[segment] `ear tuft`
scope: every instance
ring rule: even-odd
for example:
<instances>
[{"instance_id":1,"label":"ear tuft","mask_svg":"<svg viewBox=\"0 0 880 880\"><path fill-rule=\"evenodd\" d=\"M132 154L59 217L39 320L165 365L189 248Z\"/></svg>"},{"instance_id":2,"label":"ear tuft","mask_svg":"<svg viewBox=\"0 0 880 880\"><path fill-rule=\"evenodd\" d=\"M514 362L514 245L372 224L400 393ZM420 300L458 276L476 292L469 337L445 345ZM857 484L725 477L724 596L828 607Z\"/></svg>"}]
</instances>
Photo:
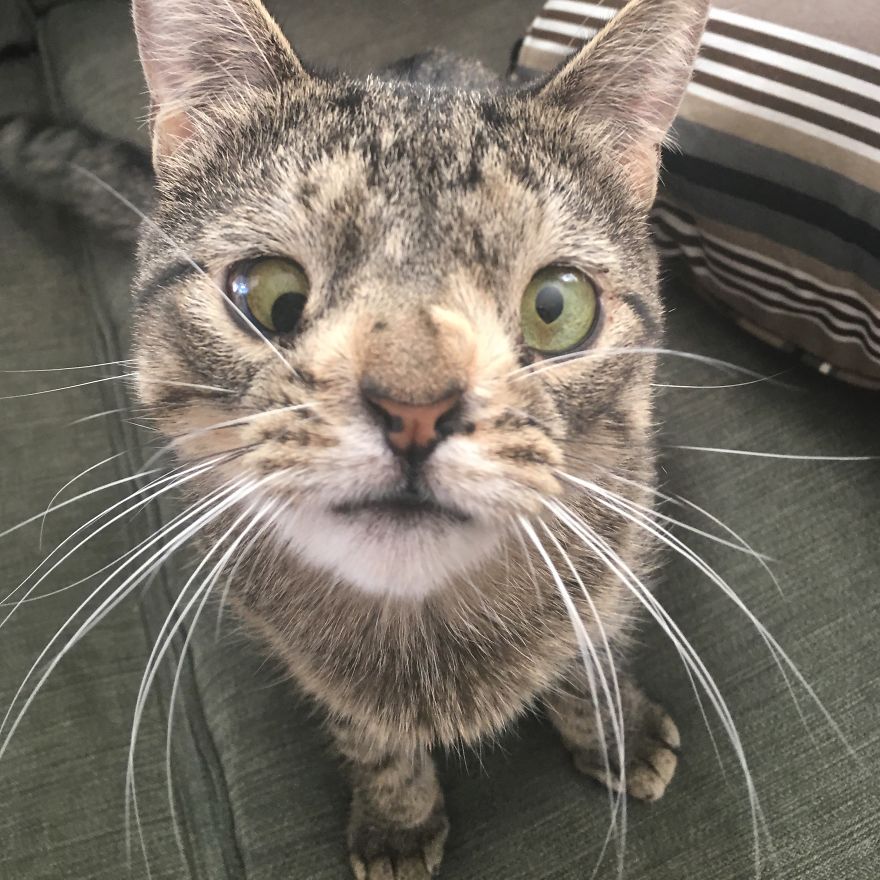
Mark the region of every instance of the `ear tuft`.
<instances>
[{"instance_id":1,"label":"ear tuft","mask_svg":"<svg viewBox=\"0 0 880 880\"><path fill-rule=\"evenodd\" d=\"M655 196L660 149L680 105L689 81L708 13L708 0L631 0L595 37L556 72L538 91L539 97L576 113L600 135L626 170L640 201L648 208Z\"/></svg>"},{"instance_id":2,"label":"ear tuft","mask_svg":"<svg viewBox=\"0 0 880 880\"><path fill-rule=\"evenodd\" d=\"M141 61L151 98L154 161L172 153L187 140L220 102L235 97L245 97L249 91L272 88L282 81L304 74L302 67L279 28L259 0L133 0L133 14Z\"/></svg>"}]
</instances>

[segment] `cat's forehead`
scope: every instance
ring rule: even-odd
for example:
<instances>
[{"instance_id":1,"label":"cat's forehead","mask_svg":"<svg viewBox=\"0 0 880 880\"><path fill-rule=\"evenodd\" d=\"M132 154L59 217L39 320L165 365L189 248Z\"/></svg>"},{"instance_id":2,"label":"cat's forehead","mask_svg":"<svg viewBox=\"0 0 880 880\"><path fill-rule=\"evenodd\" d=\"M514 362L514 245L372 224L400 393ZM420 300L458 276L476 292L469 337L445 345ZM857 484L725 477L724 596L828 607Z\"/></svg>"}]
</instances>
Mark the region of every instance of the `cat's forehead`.
<instances>
[{"instance_id":1,"label":"cat's forehead","mask_svg":"<svg viewBox=\"0 0 880 880\"><path fill-rule=\"evenodd\" d=\"M425 89L378 82L362 86L354 84L320 102L292 100L286 109L284 129L277 130L278 141L289 155L293 169L304 177L320 177L325 168L334 164L334 172L366 190L371 199L388 201L400 207L422 206L426 215L436 203L468 194L486 183L497 185L501 176L511 174L525 187L534 187L539 183L524 172L521 148L511 149L511 132L520 125L514 104L478 94ZM332 183L332 177L325 175L325 182ZM503 113L499 105L507 103Z\"/></svg>"},{"instance_id":2,"label":"cat's forehead","mask_svg":"<svg viewBox=\"0 0 880 880\"><path fill-rule=\"evenodd\" d=\"M612 242L609 231L629 229L619 203L590 150L535 111L533 103L511 95L423 88L371 79L364 82L336 81L285 90L248 112L230 118L227 135L210 155L191 164L165 203L183 224L196 224L206 253L218 264L264 253L278 253L299 261L329 290L372 275L443 287L448 277L464 271L488 289L520 273L530 274L544 264L587 255L625 250L626 242Z\"/></svg>"},{"instance_id":3,"label":"cat's forehead","mask_svg":"<svg viewBox=\"0 0 880 880\"><path fill-rule=\"evenodd\" d=\"M259 193L282 184L299 183L298 195L308 201L323 183L324 188L366 187L372 200L389 199L400 206L406 199L419 200L427 207L426 199L469 192L483 184L497 185L502 175L516 181L523 190L603 188L602 174L583 174L588 146L552 117L548 109L510 93L490 93L413 85L370 78L365 81L337 80L296 84L228 115L225 131L207 158L201 155L186 171L194 194L210 199L211 195ZM197 186L210 177L211 187Z\"/></svg>"}]
</instances>

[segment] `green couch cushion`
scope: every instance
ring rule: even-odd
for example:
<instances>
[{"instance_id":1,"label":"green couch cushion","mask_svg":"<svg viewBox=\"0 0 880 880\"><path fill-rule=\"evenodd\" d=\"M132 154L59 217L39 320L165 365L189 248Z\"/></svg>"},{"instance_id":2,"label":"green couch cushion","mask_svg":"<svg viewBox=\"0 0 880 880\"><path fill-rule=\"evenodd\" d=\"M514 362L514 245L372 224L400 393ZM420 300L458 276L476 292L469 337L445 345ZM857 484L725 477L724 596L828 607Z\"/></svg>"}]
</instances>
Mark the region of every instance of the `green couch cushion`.
<instances>
[{"instance_id":1,"label":"green couch cushion","mask_svg":"<svg viewBox=\"0 0 880 880\"><path fill-rule=\"evenodd\" d=\"M31 19L25 8L18 4L8 4L4 7L3 14L0 18L0 55L21 54L22 50L34 43L34 35Z\"/></svg>"},{"instance_id":2,"label":"green couch cushion","mask_svg":"<svg viewBox=\"0 0 880 880\"><path fill-rule=\"evenodd\" d=\"M133 701L148 644L143 609L132 602L109 619L97 638L84 641L69 657L29 711L0 766L0 877L17 878L119 878L124 855L121 793ZM54 210L3 194L0 198L0 271L4 317L0 324L0 368L23 371L107 361L108 355L92 300L77 271L77 248ZM78 471L120 449L118 423L102 418L74 425L75 420L120 405L112 381L62 393L1 401L0 474L0 531L46 507L55 491ZM0 700L4 714L20 681L40 650L86 595L81 588L22 607L0 630ZM162 857L168 826L159 748L141 770L141 794L144 828L157 853L157 876L176 877L172 860ZM2 112L31 111L47 107L38 56L0 61L0 105ZM138 529L119 526L103 540L78 552L37 593L56 589L85 575L122 553ZM2 539L2 599L31 571L42 556L38 549L39 523ZM83 372L7 375L0 376L0 396L21 394L87 380ZM103 507L101 497L95 496L48 519L43 543L47 550ZM162 732L160 705L153 704L145 717L144 741L158 746ZM101 470L101 479L110 480L130 467L126 462ZM88 372L88 379L102 376L99 370ZM10 608L0 608L1 621Z\"/></svg>"},{"instance_id":3,"label":"green couch cushion","mask_svg":"<svg viewBox=\"0 0 880 880\"><path fill-rule=\"evenodd\" d=\"M878 464L790 462L674 450L673 445L706 445L802 454L878 452L877 398L793 370L785 378L808 392L764 384L724 389L667 389L660 406L664 486L709 509L776 562L784 599L752 559L682 533L730 582L790 652L868 767L880 764L880 677L873 645L880 616L877 594ZM172 668L164 668L145 717L137 767L142 822L154 878L338 880L348 875L343 840L347 794L314 711L228 616L218 639L210 606L195 634L175 717L172 767L185 860L178 856L165 790L164 741ZM0 876L18 879L125 877L123 783L133 702L149 650L185 572L171 570L140 599L133 597L66 658L30 711L0 769ZM712 671L736 718L779 859L767 875L786 880L866 880L877 875L880 804L874 779L859 772L813 709L803 706L819 748L815 749L763 644L731 604L682 560L669 559L659 593ZM607 827L609 802L603 792L576 776L556 737L541 719L533 717L481 754L442 760L452 828L443 876L448 880L574 878L589 877ZM0 204L0 264L9 319L0 330L1 368L38 368L115 359L126 343L130 262L126 254L71 226L52 211L6 198ZM652 807L631 803L626 875L643 880L727 880L751 875L750 825L745 792L730 752L722 745L727 780L719 768L685 675L661 633L648 625L640 665L648 689L671 709L681 728L686 750L667 798ZM445 4L441 14L429 2L291 2L274 5L293 40L309 57L364 68L436 42L481 55L499 68L536 7L525 0ZM131 472L144 458L130 425L112 416L67 427L74 418L123 405L115 381L49 397L5 401L0 524L13 524L46 504L57 487L91 463L130 446L133 452L81 485ZM143 100L126 5L115 0L68 0L37 19L53 112L143 142ZM724 358L770 374L791 363L739 333L702 304L670 290L670 347ZM79 589L22 608L0 633L0 698L5 706L37 652L85 594ZM52 581L55 588L106 563L158 522L130 522L77 558ZM5 580L13 586L39 561L35 528L2 543ZM40 100L39 66L31 65L9 89L0 71L0 112ZM669 357L662 381L677 384L719 384L740 378ZM48 547L101 507L96 497L50 518ZM3 376L1 395L49 387L58 376ZM147 876L135 850L132 876ZM609 861L599 876L616 876Z\"/></svg>"}]
</instances>

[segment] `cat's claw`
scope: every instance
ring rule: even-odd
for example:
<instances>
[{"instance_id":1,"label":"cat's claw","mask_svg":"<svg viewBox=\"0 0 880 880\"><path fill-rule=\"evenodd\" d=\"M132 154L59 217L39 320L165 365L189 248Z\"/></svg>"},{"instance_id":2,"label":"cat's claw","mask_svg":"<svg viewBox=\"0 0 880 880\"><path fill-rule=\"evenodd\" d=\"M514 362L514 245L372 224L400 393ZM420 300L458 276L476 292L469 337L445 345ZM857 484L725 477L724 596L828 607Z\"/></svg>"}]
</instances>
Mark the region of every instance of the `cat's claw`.
<instances>
[{"instance_id":1,"label":"cat's claw","mask_svg":"<svg viewBox=\"0 0 880 880\"><path fill-rule=\"evenodd\" d=\"M349 853L351 866L356 880L428 880L438 873L449 828L449 823L442 809L435 812L423 823L413 828L392 828L380 827L353 817L349 832Z\"/></svg>"},{"instance_id":2,"label":"cat's claw","mask_svg":"<svg viewBox=\"0 0 880 880\"><path fill-rule=\"evenodd\" d=\"M640 728L627 736L625 781L627 794L642 801L654 801L663 796L676 770L680 737L677 727L669 715L658 704L646 703ZM608 766L595 749L576 749L572 751L575 765L579 771L595 779L615 792L621 792L622 782L613 741L609 745L609 757Z\"/></svg>"}]
</instances>

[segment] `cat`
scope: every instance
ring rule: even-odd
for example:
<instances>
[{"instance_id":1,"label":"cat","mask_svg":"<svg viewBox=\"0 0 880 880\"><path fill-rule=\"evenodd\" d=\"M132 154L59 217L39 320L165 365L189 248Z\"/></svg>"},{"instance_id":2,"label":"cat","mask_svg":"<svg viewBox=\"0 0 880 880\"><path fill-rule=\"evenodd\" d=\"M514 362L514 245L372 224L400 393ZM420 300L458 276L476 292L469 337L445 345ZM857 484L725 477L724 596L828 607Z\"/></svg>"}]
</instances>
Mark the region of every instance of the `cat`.
<instances>
[{"instance_id":1,"label":"cat","mask_svg":"<svg viewBox=\"0 0 880 880\"><path fill-rule=\"evenodd\" d=\"M654 601L643 583L656 565L655 541L638 520L655 499L652 381L664 322L648 216L657 186L659 151L687 86L707 13L705 0L634 0L560 69L540 81L515 88L474 63L433 51L361 80L307 69L258 0L134 0L134 21L151 102L152 172L124 146L15 119L0 129L0 155L38 163L59 144L83 171L73 189L43 166L44 187L77 206L90 193L93 212L121 239L135 234L129 209L105 209L107 184L150 215L140 227L133 327L136 395L174 448L193 518L177 534L200 535L216 568L184 601L203 602L222 573L229 574L225 599L321 709L353 787L346 844L357 880L413 880L437 874L449 826L430 750L490 739L533 705L542 705L579 769L619 793L650 801L662 796L677 769L679 736L674 720L639 688L627 668L640 611Z\"/></svg>"}]
</instances>

